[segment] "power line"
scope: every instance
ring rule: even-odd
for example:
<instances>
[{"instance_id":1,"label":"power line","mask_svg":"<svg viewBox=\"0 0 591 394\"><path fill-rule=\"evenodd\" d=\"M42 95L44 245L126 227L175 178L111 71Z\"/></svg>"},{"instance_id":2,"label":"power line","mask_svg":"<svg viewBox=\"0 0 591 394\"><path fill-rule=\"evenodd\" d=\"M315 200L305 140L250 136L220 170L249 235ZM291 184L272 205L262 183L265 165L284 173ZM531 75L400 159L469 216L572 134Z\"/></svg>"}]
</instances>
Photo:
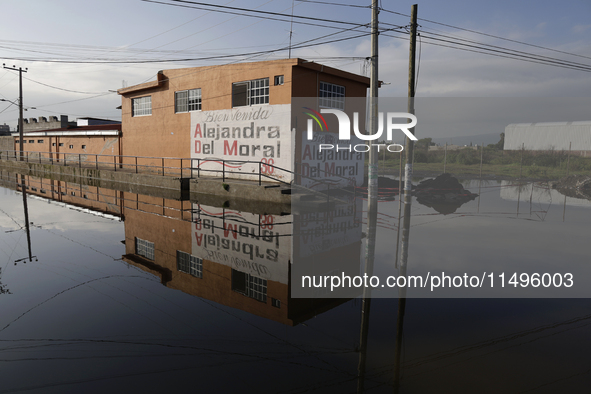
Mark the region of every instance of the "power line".
<instances>
[{"instance_id":1,"label":"power line","mask_svg":"<svg viewBox=\"0 0 591 394\"><path fill-rule=\"evenodd\" d=\"M430 32L422 31L424 38L436 39L423 34L428 34L446 38L461 41L475 44L505 51L515 52L517 54L525 55L542 59L546 59L551 62L558 62L571 65L574 67L580 66L584 68L589 68L591 65L575 62L568 61L560 59L542 55L538 55L527 52L512 49L490 44L482 43L473 40L458 38L452 36ZM457 43L459 45L465 45L467 44ZM493 51L492 49L489 50Z\"/></svg>"},{"instance_id":2,"label":"power line","mask_svg":"<svg viewBox=\"0 0 591 394\"><path fill-rule=\"evenodd\" d=\"M542 57L532 54L528 54L524 52L518 53L512 53L513 51L509 49L505 49L501 50L489 48L481 45L475 45L433 37L423 35L423 38L426 39L443 42L466 47L471 48L479 49L483 51L489 51L487 52L479 52L491 55L498 53L511 56L515 59L527 61L529 59L536 63L558 66L582 71L591 72L591 66L585 65L580 66L564 60ZM457 47L453 47L457 49L462 49Z\"/></svg>"},{"instance_id":3,"label":"power line","mask_svg":"<svg viewBox=\"0 0 591 394\"><path fill-rule=\"evenodd\" d=\"M584 58L591 59L591 57L569 52L559 50L555 49L534 44L527 43L522 41L511 39L504 37L482 32L475 30L460 27L431 20L422 18L418 18L419 20L430 23L468 32L485 36L506 41L520 44L546 50L569 55ZM385 12L395 14L401 16L410 17L410 15L405 14L385 9L380 9Z\"/></svg>"},{"instance_id":4,"label":"power line","mask_svg":"<svg viewBox=\"0 0 591 394\"><path fill-rule=\"evenodd\" d=\"M276 52L285 50L288 48L282 48L270 50L236 54L220 55L205 57L190 58L158 60L123 60L115 61L109 60L103 61L77 60L54 60L42 59L20 58L7 58L13 60L39 62L62 63L85 64L130 64L153 63L166 63L177 62L198 61L246 56L275 53ZM292 49L296 49L327 44L349 40L367 36L370 33L365 33L363 34L337 39L322 42L313 44L305 45L292 46Z\"/></svg>"},{"instance_id":5,"label":"power line","mask_svg":"<svg viewBox=\"0 0 591 394\"><path fill-rule=\"evenodd\" d=\"M565 64L561 64L557 61L550 62L546 60L533 57L524 56L517 54L508 52L494 51L488 48L469 45L451 41L447 42L458 45L470 46L477 49L472 49L432 42L424 41L425 44L443 47L470 52L477 53L504 58L545 65L574 70L587 72L591 72L591 67L587 69L580 67L576 67ZM383 33L383 35L386 36L399 39L408 40L408 38ZM431 39L437 41L445 41L437 38L423 36L423 38ZM507 53L505 54L498 54L500 53ZM498 53L492 53L494 52L500 52Z\"/></svg>"},{"instance_id":6,"label":"power line","mask_svg":"<svg viewBox=\"0 0 591 394\"><path fill-rule=\"evenodd\" d=\"M305 3L319 4L337 6L347 7L358 8L371 9L371 5L366 6L362 5L343 4L341 3L332 3L320 1L308 0L297 0L298 2Z\"/></svg>"},{"instance_id":7,"label":"power line","mask_svg":"<svg viewBox=\"0 0 591 394\"><path fill-rule=\"evenodd\" d=\"M25 79L43 86L59 90L73 93L88 94L96 95L99 94L106 94L106 92L84 92L72 90L67 89L54 86L43 83L26 77L22 77Z\"/></svg>"},{"instance_id":8,"label":"power line","mask_svg":"<svg viewBox=\"0 0 591 394\"><path fill-rule=\"evenodd\" d=\"M171 0L178 2L199 5L197 6L193 6L181 4L167 3L154 0L140 0L146 2L179 7L202 10L227 14L236 15L259 18L284 22L291 23L291 14L287 14L265 11L234 7L224 6L204 3L181 0ZM308 20L327 23L344 24L360 27L367 27L367 24L360 24L352 22L332 20L328 19L293 15L293 18ZM329 26L322 24L299 21L294 20L293 23L329 28L336 28L333 26ZM243 14L245 12L260 13L262 14L280 16L288 18L289 19L281 19L268 16ZM204 8L206 7L215 7L213 8ZM214 9L216 7L222 9Z\"/></svg>"}]
</instances>

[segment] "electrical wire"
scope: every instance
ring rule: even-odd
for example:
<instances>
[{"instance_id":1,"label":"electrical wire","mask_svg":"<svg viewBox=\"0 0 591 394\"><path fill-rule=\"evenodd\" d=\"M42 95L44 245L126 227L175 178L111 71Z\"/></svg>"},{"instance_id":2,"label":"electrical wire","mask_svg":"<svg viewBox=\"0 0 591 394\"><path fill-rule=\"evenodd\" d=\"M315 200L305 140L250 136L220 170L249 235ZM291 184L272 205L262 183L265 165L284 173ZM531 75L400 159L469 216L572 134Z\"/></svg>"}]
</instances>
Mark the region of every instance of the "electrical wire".
<instances>
[{"instance_id":1,"label":"electrical wire","mask_svg":"<svg viewBox=\"0 0 591 394\"><path fill-rule=\"evenodd\" d=\"M418 18L418 20L455 29L485 36L506 41L528 46L555 52L568 55L584 58L591 59L591 57L578 54L570 52L563 51L552 48L542 46L508 38L465 28L460 27L435 21L427 19L422 18ZM381 10L385 12L407 17L410 17L410 15L392 11L382 8Z\"/></svg>"}]
</instances>

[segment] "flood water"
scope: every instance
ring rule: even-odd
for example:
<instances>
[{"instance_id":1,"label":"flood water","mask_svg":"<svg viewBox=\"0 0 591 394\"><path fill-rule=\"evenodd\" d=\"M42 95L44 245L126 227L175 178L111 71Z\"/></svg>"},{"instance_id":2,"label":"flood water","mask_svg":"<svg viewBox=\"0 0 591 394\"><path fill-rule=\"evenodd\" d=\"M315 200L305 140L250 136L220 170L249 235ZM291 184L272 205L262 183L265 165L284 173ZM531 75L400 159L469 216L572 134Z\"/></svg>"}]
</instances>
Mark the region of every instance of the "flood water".
<instances>
[{"instance_id":1,"label":"flood water","mask_svg":"<svg viewBox=\"0 0 591 394\"><path fill-rule=\"evenodd\" d=\"M22 193L7 185L0 189L0 289L0 393L210 392L283 393L500 393L588 393L591 386L591 309L588 265L591 206L587 200L567 199L544 186L496 181L463 181L464 187L481 196L458 207L430 207L413 200L407 262L397 258L399 201L382 200L379 204L373 274L384 280L388 275L398 275L403 264L409 273L458 274L574 273L574 286L568 289L547 287L464 288L446 292L408 289L406 302L398 300L399 288L376 288L369 304L358 288L354 297L337 297L326 289L313 289L318 298L298 298L292 263L314 260L324 273L332 269L325 256L336 256L348 272L363 273L368 232L365 201L360 195L348 200L341 216L305 211L289 214L241 211L228 207L176 201L78 185L28 179L27 202L30 238L25 225ZM317 233L323 222L337 223L341 232Z\"/></svg>"}]
</instances>

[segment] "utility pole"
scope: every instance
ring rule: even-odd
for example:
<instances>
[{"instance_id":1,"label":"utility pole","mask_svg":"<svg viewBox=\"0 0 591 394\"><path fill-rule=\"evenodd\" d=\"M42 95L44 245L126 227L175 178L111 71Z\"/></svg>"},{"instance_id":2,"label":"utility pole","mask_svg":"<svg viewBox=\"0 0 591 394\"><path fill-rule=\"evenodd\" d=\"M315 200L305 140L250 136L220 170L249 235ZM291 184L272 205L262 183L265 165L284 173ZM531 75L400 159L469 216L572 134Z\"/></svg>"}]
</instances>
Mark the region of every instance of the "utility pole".
<instances>
[{"instance_id":1,"label":"utility pole","mask_svg":"<svg viewBox=\"0 0 591 394\"><path fill-rule=\"evenodd\" d=\"M371 58L370 81L369 114L369 134L375 135L377 131L378 111L378 88L379 84L378 79L378 15L379 9L377 0L372 0L371 38ZM379 153L374 149L369 149L368 179L368 200L371 200L371 195L375 193L377 196L378 180L378 165Z\"/></svg>"},{"instance_id":2,"label":"utility pole","mask_svg":"<svg viewBox=\"0 0 591 394\"><path fill-rule=\"evenodd\" d=\"M20 66L17 70L16 66L10 67L6 67L4 63L2 68L10 70L17 71L19 72L19 132L19 141L20 161L24 160L23 153L23 138L24 140L23 131L24 126L23 115L23 104L22 81L22 73L27 72L28 68L22 69Z\"/></svg>"},{"instance_id":3,"label":"utility pole","mask_svg":"<svg viewBox=\"0 0 591 394\"><path fill-rule=\"evenodd\" d=\"M414 104L415 90L415 72L416 66L415 62L416 56L417 17L418 5L416 4L412 6L411 16L410 35L409 64L408 95L408 113L414 114L415 112ZM407 136L406 140L405 159L406 157L405 168L405 199L407 190L410 193L412 186L412 174L414 146L414 141ZM410 130L414 135L414 127Z\"/></svg>"}]
</instances>

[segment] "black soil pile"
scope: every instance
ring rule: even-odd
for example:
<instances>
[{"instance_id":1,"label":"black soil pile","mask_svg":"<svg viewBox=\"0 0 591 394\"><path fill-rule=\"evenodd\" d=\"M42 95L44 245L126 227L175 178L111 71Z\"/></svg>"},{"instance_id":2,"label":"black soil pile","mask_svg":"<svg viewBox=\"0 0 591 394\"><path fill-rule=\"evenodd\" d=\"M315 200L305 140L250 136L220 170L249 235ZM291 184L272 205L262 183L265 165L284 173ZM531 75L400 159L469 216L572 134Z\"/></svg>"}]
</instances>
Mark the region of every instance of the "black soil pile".
<instances>
[{"instance_id":1,"label":"black soil pile","mask_svg":"<svg viewBox=\"0 0 591 394\"><path fill-rule=\"evenodd\" d=\"M586 199L591 200L591 176L579 175L573 175L562 178L558 181L551 182L550 186L558 191L562 194L571 197L582 199Z\"/></svg>"},{"instance_id":2,"label":"black soil pile","mask_svg":"<svg viewBox=\"0 0 591 394\"><path fill-rule=\"evenodd\" d=\"M444 173L433 179L429 179L421 182L414 188L413 193L420 204L430 207L443 214L449 214L453 213L464 204L475 199L479 195L466 190L459 182L457 178L453 177L448 173Z\"/></svg>"}]
</instances>

